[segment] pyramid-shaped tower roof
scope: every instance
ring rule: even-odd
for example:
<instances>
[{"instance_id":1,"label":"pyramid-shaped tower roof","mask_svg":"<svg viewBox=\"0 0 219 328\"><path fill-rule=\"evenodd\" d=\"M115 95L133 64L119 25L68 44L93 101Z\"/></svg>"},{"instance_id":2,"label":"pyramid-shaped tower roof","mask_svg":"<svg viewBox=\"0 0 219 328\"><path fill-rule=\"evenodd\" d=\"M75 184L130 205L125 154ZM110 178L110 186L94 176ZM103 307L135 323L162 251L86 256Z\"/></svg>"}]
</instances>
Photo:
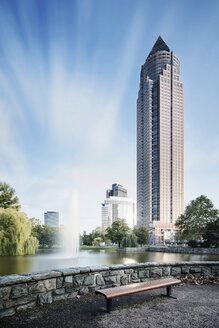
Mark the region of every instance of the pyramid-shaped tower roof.
<instances>
[{"instance_id":1,"label":"pyramid-shaped tower roof","mask_svg":"<svg viewBox=\"0 0 219 328\"><path fill-rule=\"evenodd\" d=\"M167 51L169 52L170 50L166 43L164 41L161 37L162 36L159 36L154 45L148 56L149 57L159 51Z\"/></svg>"}]
</instances>

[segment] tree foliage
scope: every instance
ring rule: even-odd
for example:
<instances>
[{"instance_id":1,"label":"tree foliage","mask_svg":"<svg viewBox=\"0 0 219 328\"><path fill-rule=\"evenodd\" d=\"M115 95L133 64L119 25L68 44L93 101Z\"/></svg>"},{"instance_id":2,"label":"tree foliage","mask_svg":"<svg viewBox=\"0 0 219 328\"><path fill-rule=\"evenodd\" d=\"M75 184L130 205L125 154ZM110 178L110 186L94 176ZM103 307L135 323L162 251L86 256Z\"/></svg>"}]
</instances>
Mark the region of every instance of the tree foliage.
<instances>
[{"instance_id":1,"label":"tree foliage","mask_svg":"<svg viewBox=\"0 0 219 328\"><path fill-rule=\"evenodd\" d=\"M31 223L25 214L15 209L6 209L0 208L0 256L22 255L31 254L35 254L38 247L38 242L36 238L32 234L32 227Z\"/></svg>"},{"instance_id":2,"label":"tree foliage","mask_svg":"<svg viewBox=\"0 0 219 328\"><path fill-rule=\"evenodd\" d=\"M189 205L186 206L184 214L181 215L176 222L176 226L179 230L180 235L181 239L194 240L201 240L204 233L207 225L212 222L215 222L219 216L218 211L214 206L210 199L205 196L201 195L201 196L196 198L196 199L191 201Z\"/></svg>"},{"instance_id":3,"label":"tree foliage","mask_svg":"<svg viewBox=\"0 0 219 328\"><path fill-rule=\"evenodd\" d=\"M105 241L105 233L102 229L101 227L98 227L94 229L90 234L86 234L86 232L83 233L82 240L83 245L91 246L92 245L97 245L98 243L97 241L101 239L101 241L101 242ZM96 239L99 238L101 238L100 239Z\"/></svg>"},{"instance_id":4,"label":"tree foliage","mask_svg":"<svg viewBox=\"0 0 219 328\"><path fill-rule=\"evenodd\" d=\"M123 238L124 237L126 236L129 230L129 228L125 220L123 219L116 219L112 224L110 228L109 226L106 230L106 237L110 239L113 243L118 243L119 247Z\"/></svg>"},{"instance_id":5,"label":"tree foliage","mask_svg":"<svg viewBox=\"0 0 219 328\"><path fill-rule=\"evenodd\" d=\"M19 210L20 209L19 200L17 196L15 196L15 191L10 185L5 182L0 182L0 207L5 208L3 209L12 208Z\"/></svg>"},{"instance_id":6,"label":"tree foliage","mask_svg":"<svg viewBox=\"0 0 219 328\"><path fill-rule=\"evenodd\" d=\"M206 246L210 246L219 247L219 218L217 218L217 220L213 222L208 223L206 227L206 229L203 235L203 239L204 239Z\"/></svg>"},{"instance_id":7,"label":"tree foliage","mask_svg":"<svg viewBox=\"0 0 219 328\"><path fill-rule=\"evenodd\" d=\"M32 234L38 239L39 243L39 245L43 248L51 248L55 245L57 245L60 243L59 236L59 232L58 228L47 226L49 225L33 224L32 227Z\"/></svg>"},{"instance_id":8,"label":"tree foliage","mask_svg":"<svg viewBox=\"0 0 219 328\"><path fill-rule=\"evenodd\" d=\"M149 240L149 233L147 229L148 228L146 228L142 226L140 227L138 227L134 228L133 233L137 236L137 240L138 244L142 245L140 246L147 244Z\"/></svg>"},{"instance_id":9,"label":"tree foliage","mask_svg":"<svg viewBox=\"0 0 219 328\"><path fill-rule=\"evenodd\" d=\"M137 237L134 233L130 233L132 234L128 234L124 237L123 238L121 242L122 247L136 247L138 246Z\"/></svg>"}]
</instances>

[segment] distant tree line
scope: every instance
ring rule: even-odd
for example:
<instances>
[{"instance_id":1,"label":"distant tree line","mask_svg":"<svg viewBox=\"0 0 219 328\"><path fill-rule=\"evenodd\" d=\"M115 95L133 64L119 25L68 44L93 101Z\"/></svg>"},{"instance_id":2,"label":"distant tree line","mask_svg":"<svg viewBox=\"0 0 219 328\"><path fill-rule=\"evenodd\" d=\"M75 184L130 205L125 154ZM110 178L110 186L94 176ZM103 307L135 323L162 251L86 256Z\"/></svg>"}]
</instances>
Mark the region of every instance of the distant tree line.
<instances>
[{"instance_id":1,"label":"distant tree line","mask_svg":"<svg viewBox=\"0 0 219 328\"><path fill-rule=\"evenodd\" d=\"M90 245L97 246L101 246L102 243L109 244L113 243L114 244L118 244L118 246L127 247L136 247L139 245L144 245L148 243L149 236L148 231L145 227L141 227L132 229L129 228L125 220L126 219L119 219L119 218L113 222L111 226L104 230L99 227L95 229L89 234L84 233L81 239L83 245L92 246Z\"/></svg>"}]
</instances>

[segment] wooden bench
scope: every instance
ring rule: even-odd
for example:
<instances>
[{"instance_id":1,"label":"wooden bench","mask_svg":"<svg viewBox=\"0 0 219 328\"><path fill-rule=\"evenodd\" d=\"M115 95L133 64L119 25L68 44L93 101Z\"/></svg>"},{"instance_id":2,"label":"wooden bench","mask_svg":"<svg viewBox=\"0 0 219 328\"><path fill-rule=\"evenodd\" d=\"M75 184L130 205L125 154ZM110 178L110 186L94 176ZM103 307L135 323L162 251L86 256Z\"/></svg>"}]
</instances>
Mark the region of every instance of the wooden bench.
<instances>
[{"instance_id":1,"label":"wooden bench","mask_svg":"<svg viewBox=\"0 0 219 328\"><path fill-rule=\"evenodd\" d=\"M181 282L180 280L170 277L171 278L166 278L154 280L150 280L146 282L137 283L115 287L98 290L94 293L96 294L100 294L104 296L107 302L107 312L109 313L111 309L112 301L112 299L117 297L134 294L137 293L165 287L167 288L167 294L161 296L165 296L175 298L177 298L171 295L172 290L171 289L172 286L180 284Z\"/></svg>"}]
</instances>

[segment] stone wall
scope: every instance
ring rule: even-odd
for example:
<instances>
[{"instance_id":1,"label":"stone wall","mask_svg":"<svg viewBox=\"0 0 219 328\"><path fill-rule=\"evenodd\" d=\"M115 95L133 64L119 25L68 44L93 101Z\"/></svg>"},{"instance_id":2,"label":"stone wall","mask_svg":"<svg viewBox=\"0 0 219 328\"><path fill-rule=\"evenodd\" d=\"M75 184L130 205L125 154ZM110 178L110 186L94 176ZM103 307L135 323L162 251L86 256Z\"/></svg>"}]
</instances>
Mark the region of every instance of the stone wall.
<instances>
[{"instance_id":1,"label":"stone wall","mask_svg":"<svg viewBox=\"0 0 219 328\"><path fill-rule=\"evenodd\" d=\"M118 265L61 269L43 272L19 275L0 276L0 317L13 315L17 312L24 311L29 308L61 300L75 298L89 293L93 293L98 289L127 284L145 281L152 278L154 279L167 276L184 277L189 274L197 277L202 276L206 277L209 276L219 277L219 262L191 262L169 263L146 263L139 263L124 265Z\"/></svg>"},{"instance_id":2,"label":"stone wall","mask_svg":"<svg viewBox=\"0 0 219 328\"><path fill-rule=\"evenodd\" d=\"M137 252L148 251L157 252L176 253L191 254L210 255L219 255L219 248L193 248L186 246L143 246L145 247L127 248L119 248L118 251L121 252Z\"/></svg>"}]
</instances>

